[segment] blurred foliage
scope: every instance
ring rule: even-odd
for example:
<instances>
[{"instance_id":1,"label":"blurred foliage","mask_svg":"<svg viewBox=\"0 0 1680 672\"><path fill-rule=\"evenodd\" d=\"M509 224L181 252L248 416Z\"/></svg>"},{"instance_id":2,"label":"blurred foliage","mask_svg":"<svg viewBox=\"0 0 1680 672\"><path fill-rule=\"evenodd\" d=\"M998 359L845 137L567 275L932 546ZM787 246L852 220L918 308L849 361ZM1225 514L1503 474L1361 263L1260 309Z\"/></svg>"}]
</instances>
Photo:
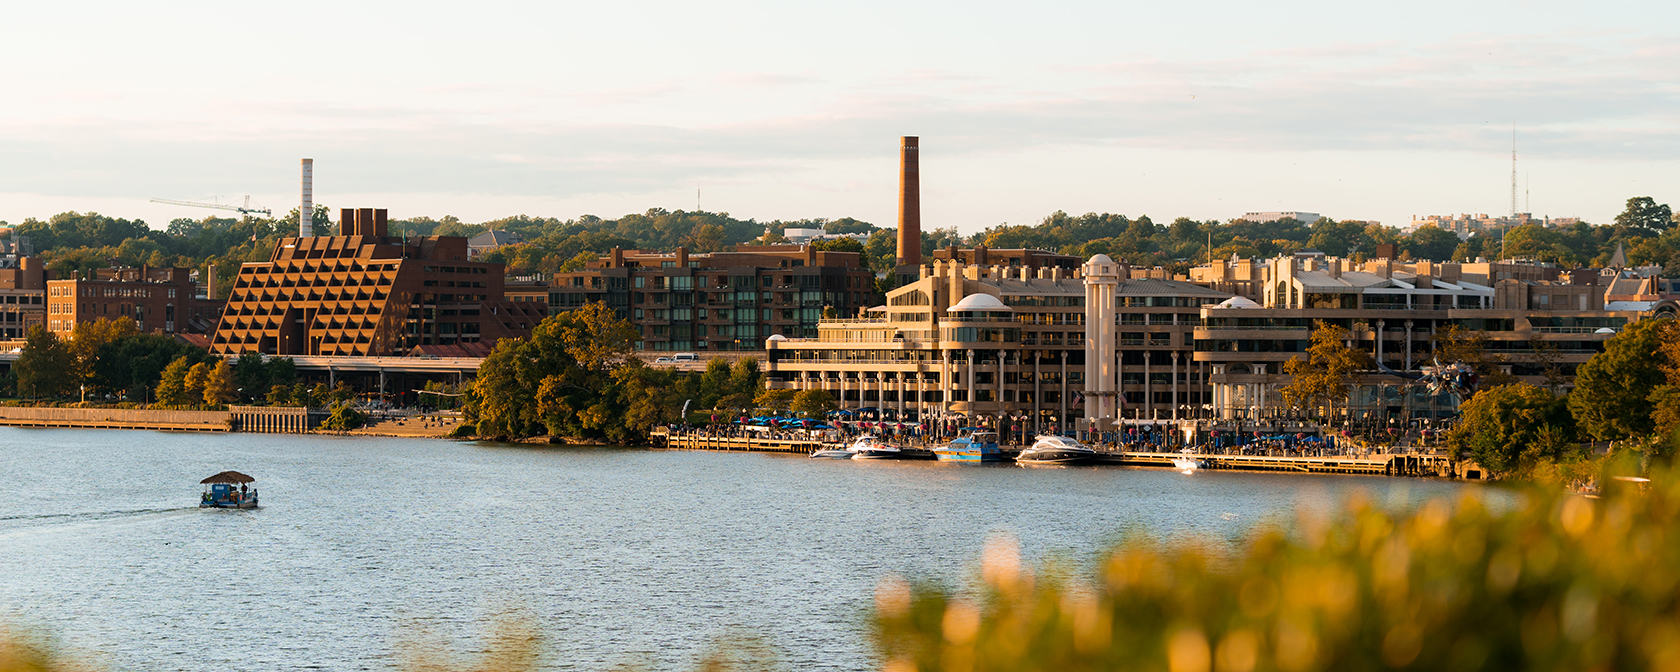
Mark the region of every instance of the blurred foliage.
<instances>
[{"instance_id":1,"label":"blurred foliage","mask_svg":"<svg viewBox=\"0 0 1680 672\"><path fill-rule=\"evenodd\" d=\"M1507 505L1491 507L1479 493L1469 493L1455 502L1433 501L1410 513L1390 512L1356 496L1341 515L1328 520L1303 511L1292 529L1262 529L1249 534L1235 553L1222 552L1199 540L1131 537L1100 561L1091 575L1066 580L1042 578L1021 564L1013 544L995 541L983 559L981 596L970 597L931 585L886 581L877 590L874 635L888 671L1169 670L1176 672L1224 672L1340 670L1610 670L1675 669L1680 663L1680 559L1680 480L1665 470L1648 493L1637 483L1615 480L1602 499L1588 499L1553 488L1521 490ZM1629 473L1637 467L1636 455L1607 466L1608 473Z\"/></svg>"}]
</instances>

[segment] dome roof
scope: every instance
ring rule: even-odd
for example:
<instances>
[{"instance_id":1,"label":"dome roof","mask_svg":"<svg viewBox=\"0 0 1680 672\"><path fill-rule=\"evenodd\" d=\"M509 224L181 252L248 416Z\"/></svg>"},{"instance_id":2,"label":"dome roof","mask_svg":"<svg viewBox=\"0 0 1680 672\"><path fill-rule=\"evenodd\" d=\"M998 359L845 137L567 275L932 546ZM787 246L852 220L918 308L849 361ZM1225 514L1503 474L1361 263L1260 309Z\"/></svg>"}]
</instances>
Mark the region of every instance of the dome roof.
<instances>
[{"instance_id":1,"label":"dome roof","mask_svg":"<svg viewBox=\"0 0 1680 672\"><path fill-rule=\"evenodd\" d=\"M1110 264L1114 263L1112 259L1105 254L1097 254L1089 259L1086 263L1091 263Z\"/></svg>"},{"instance_id":2,"label":"dome roof","mask_svg":"<svg viewBox=\"0 0 1680 672\"><path fill-rule=\"evenodd\" d=\"M766 341L783 341L787 340L786 337L780 334L773 334L766 339Z\"/></svg>"},{"instance_id":3,"label":"dome roof","mask_svg":"<svg viewBox=\"0 0 1680 672\"><path fill-rule=\"evenodd\" d=\"M1013 311L1010 307L1006 306L995 296L985 293L975 293L964 298L956 304L948 308L946 312L993 311Z\"/></svg>"},{"instance_id":4,"label":"dome roof","mask_svg":"<svg viewBox=\"0 0 1680 672\"><path fill-rule=\"evenodd\" d=\"M1263 307L1259 304L1244 297L1234 296L1214 306L1216 308L1249 309L1258 309Z\"/></svg>"}]
</instances>

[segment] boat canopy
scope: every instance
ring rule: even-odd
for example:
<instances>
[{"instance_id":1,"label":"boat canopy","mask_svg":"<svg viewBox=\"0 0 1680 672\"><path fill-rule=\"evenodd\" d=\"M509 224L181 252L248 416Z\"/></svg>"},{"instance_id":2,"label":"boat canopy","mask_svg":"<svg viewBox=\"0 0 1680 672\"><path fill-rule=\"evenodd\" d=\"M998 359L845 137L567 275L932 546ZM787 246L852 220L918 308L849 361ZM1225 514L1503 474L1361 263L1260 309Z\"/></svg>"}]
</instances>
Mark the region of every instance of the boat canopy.
<instances>
[{"instance_id":1,"label":"boat canopy","mask_svg":"<svg viewBox=\"0 0 1680 672\"><path fill-rule=\"evenodd\" d=\"M256 480L248 475L235 471L225 471L203 479L200 484L215 484L219 483L236 484L243 484L252 483Z\"/></svg>"}]
</instances>

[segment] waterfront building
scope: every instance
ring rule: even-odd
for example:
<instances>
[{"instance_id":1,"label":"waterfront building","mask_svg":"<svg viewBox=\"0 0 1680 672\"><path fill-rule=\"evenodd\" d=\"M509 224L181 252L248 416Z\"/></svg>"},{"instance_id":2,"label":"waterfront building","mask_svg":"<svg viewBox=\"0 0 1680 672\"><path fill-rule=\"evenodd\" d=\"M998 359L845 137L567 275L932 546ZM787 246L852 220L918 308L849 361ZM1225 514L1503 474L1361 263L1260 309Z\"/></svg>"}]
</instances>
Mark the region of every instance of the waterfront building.
<instances>
[{"instance_id":1,"label":"waterfront building","mask_svg":"<svg viewBox=\"0 0 1680 672\"><path fill-rule=\"evenodd\" d=\"M1456 412L1454 399L1429 397L1410 381L1423 366L1433 363L1439 335L1451 326L1485 335L1485 349L1503 372L1530 383L1560 390L1567 388L1577 366L1604 348L1602 343L1631 322L1645 317L1673 314L1674 302L1660 292L1667 286L1660 278L1625 277L1616 269L1569 272L1541 264L1398 262L1386 259L1357 263L1346 259L1283 256L1260 265L1250 261L1234 268L1221 261L1191 272L1215 286L1234 282L1246 289L1242 298L1201 309L1201 326L1195 329L1195 363L1211 368L1212 413L1220 419L1259 421L1296 417L1300 412L1284 405L1279 391L1291 379L1281 369L1290 358L1305 357L1313 328L1324 323L1349 329L1349 344L1370 354L1380 367L1358 383L1345 413L1352 419L1406 422L1411 419L1446 417Z\"/></svg>"},{"instance_id":2,"label":"waterfront building","mask_svg":"<svg viewBox=\"0 0 1680 672\"><path fill-rule=\"evenodd\" d=\"M0 336L9 339L23 338L31 327L45 324L46 308L45 301L47 272L39 259L13 253L0 256ZM28 245L13 244L8 246L5 241L0 241L0 249L17 250Z\"/></svg>"},{"instance_id":3,"label":"waterfront building","mask_svg":"<svg viewBox=\"0 0 1680 672\"><path fill-rule=\"evenodd\" d=\"M760 350L768 336L815 338L825 312L832 316L850 315L869 305L874 296L874 275L862 266L859 253L818 251L806 245L738 245L734 251L691 254L685 247L666 253L616 249L579 271L555 273L549 292L548 309L557 313L600 300L642 331L637 348L656 351L711 351Z\"/></svg>"},{"instance_id":4,"label":"waterfront building","mask_svg":"<svg viewBox=\"0 0 1680 672\"><path fill-rule=\"evenodd\" d=\"M503 264L470 261L467 237L406 237L388 235L385 209L344 209L338 235L280 239L268 261L242 264L210 343L213 354L334 355L345 356L406 355L418 348L492 344L500 338L525 336L547 314L546 302L516 302L505 300Z\"/></svg>"},{"instance_id":5,"label":"waterfront building","mask_svg":"<svg viewBox=\"0 0 1680 672\"><path fill-rule=\"evenodd\" d=\"M212 330L221 311L221 302L200 296L198 285L188 268L120 267L94 270L87 279L75 278L46 280L46 324L48 329L62 337L69 337L78 323L130 317L140 332L159 332L167 334L203 334ZM34 269L20 269L20 275L30 276Z\"/></svg>"},{"instance_id":6,"label":"waterfront building","mask_svg":"<svg viewBox=\"0 0 1680 672\"><path fill-rule=\"evenodd\" d=\"M1080 269L973 264L936 258L920 269L920 279L888 292L886 304L855 317L822 320L814 337L773 337L768 340L766 368L771 388L827 390L845 408L911 421L984 424L1013 432L1073 429L1095 403L1100 412L1138 420L1176 417L1205 402L1204 377L1191 369L1192 334L1200 307L1228 299L1230 295L1178 280L1131 279L1127 266L1098 257L1085 267L1101 269L1100 292L1087 282ZM1098 341L1113 363L1092 372L1090 342L1100 330L1087 327L1094 318L1110 325ZM1112 381L1096 388L1105 393L1100 403L1089 399L1088 381L1094 374ZM1104 307L1094 312L1088 301L1095 294Z\"/></svg>"}]
</instances>

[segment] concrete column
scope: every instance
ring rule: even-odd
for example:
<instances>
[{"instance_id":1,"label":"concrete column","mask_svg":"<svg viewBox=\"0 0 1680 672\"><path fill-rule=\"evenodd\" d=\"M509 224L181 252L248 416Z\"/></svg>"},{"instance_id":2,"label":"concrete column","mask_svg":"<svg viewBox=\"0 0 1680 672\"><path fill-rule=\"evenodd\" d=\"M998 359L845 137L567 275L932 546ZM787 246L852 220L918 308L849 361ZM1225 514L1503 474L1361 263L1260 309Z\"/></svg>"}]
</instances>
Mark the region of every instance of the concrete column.
<instances>
[{"instance_id":1,"label":"concrete column","mask_svg":"<svg viewBox=\"0 0 1680 672\"><path fill-rule=\"evenodd\" d=\"M1412 370L1412 334L1414 322L1408 319L1405 323L1406 341L1404 366L1407 371Z\"/></svg>"},{"instance_id":2,"label":"concrete column","mask_svg":"<svg viewBox=\"0 0 1680 672\"><path fill-rule=\"evenodd\" d=\"M974 349L966 350L967 360L965 364L966 378L966 391L967 403L970 410L968 418L972 424L978 417L975 386L976 380L976 357Z\"/></svg>"},{"instance_id":3,"label":"concrete column","mask_svg":"<svg viewBox=\"0 0 1680 672\"><path fill-rule=\"evenodd\" d=\"M1068 380L1067 361L1068 353L1062 350L1060 368L1060 402L1059 429L1065 432L1069 424L1068 409L1069 384Z\"/></svg>"},{"instance_id":4,"label":"concrete column","mask_svg":"<svg viewBox=\"0 0 1680 672\"><path fill-rule=\"evenodd\" d=\"M1081 271L1086 292L1086 369L1087 425L1094 429L1119 417L1119 388L1116 381L1119 371L1117 357L1116 292L1119 280L1120 266L1105 255L1096 255L1086 262Z\"/></svg>"},{"instance_id":5,"label":"concrete column","mask_svg":"<svg viewBox=\"0 0 1680 672\"><path fill-rule=\"evenodd\" d=\"M1182 403L1179 394L1179 367L1180 353L1176 349L1172 354L1171 387L1172 400L1171 417L1174 421L1180 419L1180 413L1179 409Z\"/></svg>"},{"instance_id":6,"label":"concrete column","mask_svg":"<svg viewBox=\"0 0 1680 672\"><path fill-rule=\"evenodd\" d=\"M1041 412L1041 400L1042 390L1040 370L1041 358L1036 352L1034 357L1033 380L1033 401L1032 414L1034 433L1042 433Z\"/></svg>"},{"instance_id":7,"label":"concrete column","mask_svg":"<svg viewBox=\"0 0 1680 672\"><path fill-rule=\"evenodd\" d=\"M1007 351L1000 349L998 353L996 391L998 407L999 426L1000 432L1005 423L1004 418L1009 415L1009 406L1005 401L1004 393L1005 389L1004 376Z\"/></svg>"},{"instance_id":8,"label":"concrete column","mask_svg":"<svg viewBox=\"0 0 1680 672\"><path fill-rule=\"evenodd\" d=\"M900 423L904 420L906 408L906 401L905 397L907 392L906 381L903 372L899 372L898 377L897 419Z\"/></svg>"},{"instance_id":9,"label":"concrete column","mask_svg":"<svg viewBox=\"0 0 1680 672\"><path fill-rule=\"evenodd\" d=\"M1385 329L1385 320L1378 319L1376 325L1376 338L1375 347L1376 359L1380 366L1387 366L1383 359L1383 349Z\"/></svg>"},{"instance_id":10,"label":"concrete column","mask_svg":"<svg viewBox=\"0 0 1680 672\"><path fill-rule=\"evenodd\" d=\"M1153 415L1152 383L1151 376L1151 352L1147 350L1143 352L1144 364L1144 379L1143 392L1144 404L1142 409L1142 417L1146 418Z\"/></svg>"}]
</instances>

